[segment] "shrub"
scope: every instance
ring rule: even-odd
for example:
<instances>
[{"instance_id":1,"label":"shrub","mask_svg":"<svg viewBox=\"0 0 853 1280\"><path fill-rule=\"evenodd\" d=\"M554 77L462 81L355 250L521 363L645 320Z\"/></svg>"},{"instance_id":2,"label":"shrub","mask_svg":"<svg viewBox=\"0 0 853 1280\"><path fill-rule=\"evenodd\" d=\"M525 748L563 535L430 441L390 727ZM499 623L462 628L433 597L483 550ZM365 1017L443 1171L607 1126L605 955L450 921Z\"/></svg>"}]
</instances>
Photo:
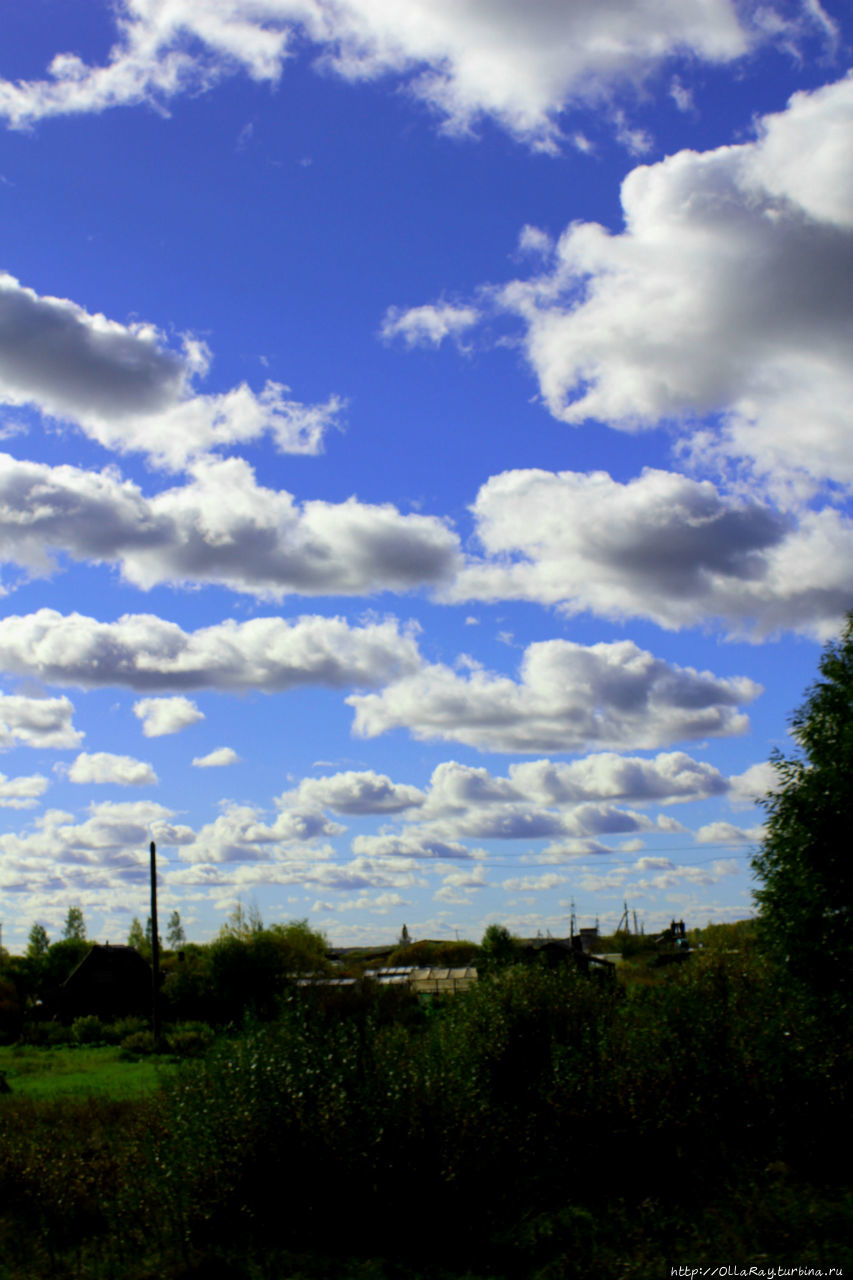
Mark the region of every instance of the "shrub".
<instances>
[{"instance_id":1,"label":"shrub","mask_svg":"<svg viewBox=\"0 0 853 1280\"><path fill-rule=\"evenodd\" d=\"M203 1055L213 1042L214 1034L211 1028L206 1024L199 1022L188 1022L179 1024L172 1028L168 1029L165 1037L166 1045L169 1052L179 1057L198 1057Z\"/></svg>"},{"instance_id":2,"label":"shrub","mask_svg":"<svg viewBox=\"0 0 853 1280\"><path fill-rule=\"evenodd\" d=\"M100 1019L95 1015L85 1015L74 1020L71 1027L71 1037L76 1043L89 1045L101 1043L105 1040L105 1029Z\"/></svg>"},{"instance_id":3,"label":"shrub","mask_svg":"<svg viewBox=\"0 0 853 1280\"><path fill-rule=\"evenodd\" d=\"M125 1037L121 1044L122 1056L142 1056L153 1053L155 1049L154 1035L151 1031L145 1030L133 1032Z\"/></svg>"},{"instance_id":4,"label":"shrub","mask_svg":"<svg viewBox=\"0 0 853 1280\"><path fill-rule=\"evenodd\" d=\"M32 1021L25 1026L21 1038L24 1043L35 1045L51 1046L70 1043L72 1037L71 1028L61 1023L52 1021Z\"/></svg>"},{"instance_id":5,"label":"shrub","mask_svg":"<svg viewBox=\"0 0 853 1280\"><path fill-rule=\"evenodd\" d=\"M138 1016L130 1016L116 1020L110 1024L105 1025L103 1029L103 1038L107 1043L120 1045L129 1035L148 1030L149 1024L148 1019Z\"/></svg>"}]
</instances>

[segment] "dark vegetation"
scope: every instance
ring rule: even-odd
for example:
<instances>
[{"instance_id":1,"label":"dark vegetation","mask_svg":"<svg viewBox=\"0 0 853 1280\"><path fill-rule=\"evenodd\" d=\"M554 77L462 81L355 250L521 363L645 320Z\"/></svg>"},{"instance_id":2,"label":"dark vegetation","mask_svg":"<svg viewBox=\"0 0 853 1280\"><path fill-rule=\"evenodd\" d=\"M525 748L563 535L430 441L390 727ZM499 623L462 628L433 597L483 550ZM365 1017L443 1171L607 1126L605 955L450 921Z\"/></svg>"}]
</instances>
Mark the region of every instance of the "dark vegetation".
<instances>
[{"instance_id":1,"label":"dark vegetation","mask_svg":"<svg viewBox=\"0 0 853 1280\"><path fill-rule=\"evenodd\" d=\"M0 1278L199 1280L555 1280L665 1277L677 1266L848 1268L853 1264L853 1184L849 1164L853 1011L848 998L852 903L836 855L821 842L850 831L838 824L850 800L850 738L853 685L843 661L853 648L850 626L822 669L831 697L814 690L794 726L807 763L778 762L779 789L767 801L772 822L756 863L762 911L759 921L708 927L684 963L662 965L654 940L621 934L603 944L624 954L616 973L586 976L572 963L552 968L522 954L505 928L491 926L475 956L482 978L472 990L444 999L419 999L404 988L298 986L293 977L326 969L324 946L302 921L268 930L251 918L234 919L214 943L165 958L166 1054L177 1062L156 1091L132 1099L31 1100L12 1092L0 1098ZM37 965L60 965L40 938L36 954L4 960L6 1034L33 1034L31 998ZM83 1046L128 1030L88 1017L61 1031ZM402 939L393 963L435 963L436 951ZM144 1026L117 1041L136 1057L155 1048ZM356 968L378 963L375 952L348 958ZM836 747L824 757L815 746L825 731ZM450 964L472 958L467 943ZM809 831L810 803L821 841Z\"/></svg>"}]
</instances>

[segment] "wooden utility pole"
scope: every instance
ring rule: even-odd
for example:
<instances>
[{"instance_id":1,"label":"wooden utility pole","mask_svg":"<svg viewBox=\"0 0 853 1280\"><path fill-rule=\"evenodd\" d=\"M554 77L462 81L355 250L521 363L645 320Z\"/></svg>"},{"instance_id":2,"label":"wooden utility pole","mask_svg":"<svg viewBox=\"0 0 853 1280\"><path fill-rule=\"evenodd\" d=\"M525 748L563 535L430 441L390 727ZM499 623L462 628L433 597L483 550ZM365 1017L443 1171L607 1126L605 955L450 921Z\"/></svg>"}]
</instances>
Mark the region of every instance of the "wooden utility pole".
<instances>
[{"instance_id":1,"label":"wooden utility pole","mask_svg":"<svg viewBox=\"0 0 853 1280\"><path fill-rule=\"evenodd\" d=\"M151 840L150 847L151 914L152 978L152 1030L155 1044L155 1048L159 1047L160 1039L159 996L159 944L157 910L156 844Z\"/></svg>"}]
</instances>

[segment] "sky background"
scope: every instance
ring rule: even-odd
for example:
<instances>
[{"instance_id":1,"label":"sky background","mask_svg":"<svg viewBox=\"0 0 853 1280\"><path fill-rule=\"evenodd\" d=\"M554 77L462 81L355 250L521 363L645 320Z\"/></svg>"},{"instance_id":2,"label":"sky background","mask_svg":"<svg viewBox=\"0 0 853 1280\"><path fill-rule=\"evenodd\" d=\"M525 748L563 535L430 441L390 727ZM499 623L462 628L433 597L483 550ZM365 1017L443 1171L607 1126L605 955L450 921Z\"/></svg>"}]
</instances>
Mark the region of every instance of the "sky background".
<instances>
[{"instance_id":1,"label":"sky background","mask_svg":"<svg viewBox=\"0 0 853 1280\"><path fill-rule=\"evenodd\" d=\"M786 726L853 599L851 407L853 403L853 15L836 0L118 0L0 0L0 587L0 911L4 945L21 950L35 920L57 937L70 904L82 906L90 936L118 942L147 911L148 841L158 842L162 918L177 907L191 940L212 937L236 902L258 908L266 923L305 917L337 944L383 943L399 936L476 939L496 919L521 935L567 934L572 903L580 924L614 929L625 903L649 932L681 917L692 927L751 914L750 852L759 840L771 750L791 748Z\"/></svg>"}]
</instances>

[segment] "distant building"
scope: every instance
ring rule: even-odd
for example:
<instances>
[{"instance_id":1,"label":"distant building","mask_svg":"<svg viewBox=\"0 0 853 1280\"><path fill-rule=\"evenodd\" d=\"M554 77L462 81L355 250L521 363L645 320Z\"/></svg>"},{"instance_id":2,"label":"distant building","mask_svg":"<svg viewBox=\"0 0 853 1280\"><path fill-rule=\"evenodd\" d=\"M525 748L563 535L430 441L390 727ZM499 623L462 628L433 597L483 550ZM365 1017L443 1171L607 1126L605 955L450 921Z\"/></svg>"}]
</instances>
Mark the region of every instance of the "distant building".
<instances>
[{"instance_id":1,"label":"distant building","mask_svg":"<svg viewBox=\"0 0 853 1280\"><path fill-rule=\"evenodd\" d=\"M152 1000L152 969L135 948L125 945L93 944L90 950L61 986L54 992L50 1004L55 1014L66 1020L94 1014L103 1020L150 1012Z\"/></svg>"}]
</instances>

